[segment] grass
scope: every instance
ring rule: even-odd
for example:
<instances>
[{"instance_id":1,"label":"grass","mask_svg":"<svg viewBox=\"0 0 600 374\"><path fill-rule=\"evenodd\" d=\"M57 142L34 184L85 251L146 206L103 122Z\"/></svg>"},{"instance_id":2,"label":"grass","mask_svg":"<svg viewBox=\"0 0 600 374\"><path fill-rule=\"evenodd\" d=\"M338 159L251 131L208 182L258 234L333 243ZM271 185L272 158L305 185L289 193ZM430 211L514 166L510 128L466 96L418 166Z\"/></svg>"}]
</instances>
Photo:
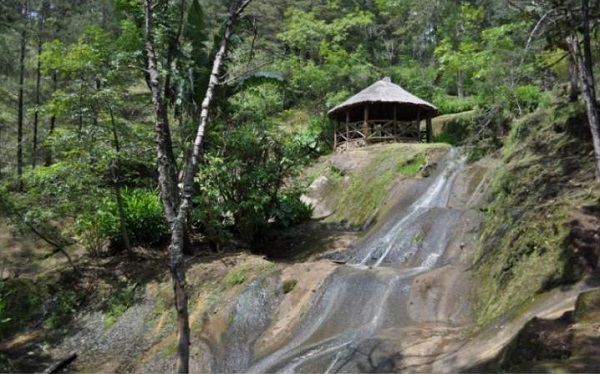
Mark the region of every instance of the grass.
<instances>
[{"instance_id":1,"label":"grass","mask_svg":"<svg viewBox=\"0 0 600 374\"><path fill-rule=\"evenodd\" d=\"M124 313L133 305L135 294L135 289L132 287L127 287L121 290L117 290L113 295L107 308L107 310L104 315L104 328L108 329L113 326Z\"/></svg>"},{"instance_id":2,"label":"grass","mask_svg":"<svg viewBox=\"0 0 600 374\"><path fill-rule=\"evenodd\" d=\"M425 153L419 153L412 159L407 161L399 166L398 171L399 174L410 177L416 177L419 173L425 163Z\"/></svg>"},{"instance_id":3,"label":"grass","mask_svg":"<svg viewBox=\"0 0 600 374\"><path fill-rule=\"evenodd\" d=\"M225 278L224 279L224 284L230 287L240 284L242 284L246 280L246 276L244 272L244 269L237 269L229 272Z\"/></svg>"}]
</instances>

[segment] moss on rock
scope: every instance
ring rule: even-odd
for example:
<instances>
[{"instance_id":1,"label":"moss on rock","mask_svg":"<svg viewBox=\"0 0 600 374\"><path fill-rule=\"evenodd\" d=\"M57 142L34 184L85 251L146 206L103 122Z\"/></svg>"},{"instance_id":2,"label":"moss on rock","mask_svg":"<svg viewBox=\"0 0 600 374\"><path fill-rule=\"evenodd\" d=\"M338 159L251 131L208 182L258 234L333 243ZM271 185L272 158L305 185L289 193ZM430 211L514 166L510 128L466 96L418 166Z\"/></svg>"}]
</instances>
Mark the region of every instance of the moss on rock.
<instances>
[{"instance_id":1,"label":"moss on rock","mask_svg":"<svg viewBox=\"0 0 600 374\"><path fill-rule=\"evenodd\" d=\"M316 200L321 201L328 206L332 213L323 219L324 223L352 230L364 229L372 222L392 190L395 182L400 178L416 177L428 157L444 153L449 149L449 145L441 144L415 144L398 143L379 146L372 146L348 151L323 160L312 168L307 174L313 179L322 176L326 176L327 182L317 194Z\"/></svg>"},{"instance_id":2,"label":"moss on rock","mask_svg":"<svg viewBox=\"0 0 600 374\"><path fill-rule=\"evenodd\" d=\"M598 204L600 191L593 189L594 167L590 141L581 137L580 132L566 131L564 127L573 127L572 122L581 118L580 107L574 105L539 110L514 123L503 150L504 163L493 181L493 198L485 209L487 217L480 247L475 259L477 284L475 308L478 326L483 327L502 315L523 305L540 293L557 286L574 282L580 279L591 265L585 255L576 249L570 223L573 212L585 206ZM579 127L586 127L588 123L580 122Z\"/></svg>"}]
</instances>

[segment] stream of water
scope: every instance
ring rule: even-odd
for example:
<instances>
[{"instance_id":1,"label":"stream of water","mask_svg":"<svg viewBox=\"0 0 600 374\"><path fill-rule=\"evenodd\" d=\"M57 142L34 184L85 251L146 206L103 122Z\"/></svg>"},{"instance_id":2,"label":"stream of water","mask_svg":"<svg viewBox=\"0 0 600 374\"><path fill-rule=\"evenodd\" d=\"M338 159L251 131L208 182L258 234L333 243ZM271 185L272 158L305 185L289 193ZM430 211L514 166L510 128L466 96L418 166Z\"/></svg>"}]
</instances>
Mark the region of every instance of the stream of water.
<instances>
[{"instance_id":1,"label":"stream of water","mask_svg":"<svg viewBox=\"0 0 600 374\"><path fill-rule=\"evenodd\" d=\"M216 371L261 373L270 372L284 373L295 372L355 372L392 371L400 353L385 348L391 332L415 324L414 315L420 312L407 306L413 281L417 276L432 270L442 263L444 252L454 238L455 229L466 209L448 206L456 177L465 169L465 162L454 148L440 163L436 172L421 184L422 189L415 200L405 208L395 212L353 248L346 251L347 264L339 267L318 290L313 303L306 316L286 343L277 350L263 357L253 357L252 348L256 338L269 322L265 317L252 322L253 328L247 322L233 321L227 354L218 355L225 360L213 367ZM247 297L242 296L236 307L239 315L270 315L274 310L276 302L266 297L260 287L250 287ZM252 336L251 341L236 340L236 336ZM404 337L396 335L392 338L399 341ZM246 333L240 334L240 327Z\"/></svg>"}]
</instances>

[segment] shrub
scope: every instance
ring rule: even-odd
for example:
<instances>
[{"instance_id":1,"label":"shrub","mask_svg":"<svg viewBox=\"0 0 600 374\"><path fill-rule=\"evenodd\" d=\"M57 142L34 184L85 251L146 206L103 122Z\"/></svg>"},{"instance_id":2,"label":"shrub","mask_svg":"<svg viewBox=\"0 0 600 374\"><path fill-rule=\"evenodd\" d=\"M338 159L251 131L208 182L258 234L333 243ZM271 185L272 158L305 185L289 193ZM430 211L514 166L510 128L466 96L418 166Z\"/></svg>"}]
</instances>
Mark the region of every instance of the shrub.
<instances>
[{"instance_id":1,"label":"shrub","mask_svg":"<svg viewBox=\"0 0 600 374\"><path fill-rule=\"evenodd\" d=\"M454 96L446 95L437 95L433 101L438 109L440 114L448 114L459 113L472 110L476 106L475 98L469 97L462 99L458 97Z\"/></svg>"},{"instance_id":2,"label":"shrub","mask_svg":"<svg viewBox=\"0 0 600 374\"><path fill-rule=\"evenodd\" d=\"M132 245L154 245L161 241L169 231L163 212L161 202L156 194L150 191L142 189L123 189L122 193L125 216L125 224L130 241ZM98 254L100 243L105 239L109 239L116 248L123 248L124 244L121 229L121 224L116 199L111 196L102 200L96 212L82 215L77 222L77 230L85 244L94 254Z\"/></svg>"},{"instance_id":3,"label":"shrub","mask_svg":"<svg viewBox=\"0 0 600 374\"><path fill-rule=\"evenodd\" d=\"M459 117L453 118L445 122L442 133L436 135L435 140L437 142L442 142L454 145L460 144L466 140L473 133L476 122L473 115L462 115Z\"/></svg>"},{"instance_id":4,"label":"shrub","mask_svg":"<svg viewBox=\"0 0 600 374\"><path fill-rule=\"evenodd\" d=\"M332 146L331 140L333 137L333 129L332 122L321 117L313 117L308 124L292 134L290 145L288 142L289 152L299 156L298 161L302 162L320 155L331 150Z\"/></svg>"},{"instance_id":5,"label":"shrub","mask_svg":"<svg viewBox=\"0 0 600 374\"><path fill-rule=\"evenodd\" d=\"M277 200L277 203L272 214L272 219L274 226L284 228L301 222L310 219L312 212L312 208L300 200L300 193L295 191L286 191L280 193Z\"/></svg>"},{"instance_id":6,"label":"shrub","mask_svg":"<svg viewBox=\"0 0 600 374\"><path fill-rule=\"evenodd\" d=\"M125 287L124 289L116 291L112 296L107 306L106 311L104 317L104 328L107 329L113 326L124 313L133 305L135 297L135 286L131 287Z\"/></svg>"},{"instance_id":7,"label":"shrub","mask_svg":"<svg viewBox=\"0 0 600 374\"><path fill-rule=\"evenodd\" d=\"M233 271L233 270L228 273L224 280L224 283L229 287L244 283L247 277L244 271L244 269L240 269Z\"/></svg>"},{"instance_id":8,"label":"shrub","mask_svg":"<svg viewBox=\"0 0 600 374\"><path fill-rule=\"evenodd\" d=\"M419 153L413 158L408 160L404 163L400 164L398 168L398 173L405 176L414 177L418 175L425 162L425 153Z\"/></svg>"},{"instance_id":9,"label":"shrub","mask_svg":"<svg viewBox=\"0 0 600 374\"><path fill-rule=\"evenodd\" d=\"M245 124L230 131L226 137L210 132L213 149L207 149L202 166L196 176L196 180L200 193L194 196L194 209L192 218L208 240L215 244L223 243L230 235L234 234L251 243L262 241L271 226L288 226L310 216L310 210L299 201L300 194L289 189L283 189L284 181L311 157L308 153L320 153L319 138L321 123L315 120L310 129L302 135L282 133L275 124L267 122Z\"/></svg>"},{"instance_id":10,"label":"shrub","mask_svg":"<svg viewBox=\"0 0 600 374\"><path fill-rule=\"evenodd\" d=\"M29 281L17 278L0 280L0 336L3 339L15 333L24 327L32 323L41 316L41 299L37 293L36 287Z\"/></svg>"},{"instance_id":11,"label":"shrub","mask_svg":"<svg viewBox=\"0 0 600 374\"><path fill-rule=\"evenodd\" d=\"M532 112L540 106L544 99L543 94L537 86L533 85L525 85L519 86L515 89L515 98L518 111L526 113Z\"/></svg>"}]
</instances>

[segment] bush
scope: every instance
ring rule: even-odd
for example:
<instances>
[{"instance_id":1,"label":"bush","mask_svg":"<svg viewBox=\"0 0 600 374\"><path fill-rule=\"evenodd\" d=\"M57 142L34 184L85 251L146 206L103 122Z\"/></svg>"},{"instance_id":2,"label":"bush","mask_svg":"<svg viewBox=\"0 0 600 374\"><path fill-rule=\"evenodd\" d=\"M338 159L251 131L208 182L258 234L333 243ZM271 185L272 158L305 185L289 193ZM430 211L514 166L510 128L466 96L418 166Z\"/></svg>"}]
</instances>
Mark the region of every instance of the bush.
<instances>
[{"instance_id":1,"label":"bush","mask_svg":"<svg viewBox=\"0 0 600 374\"><path fill-rule=\"evenodd\" d=\"M294 192L287 191L279 194L275 208L272 214L272 219L274 226L284 228L310 219L312 212L312 208L300 200L300 193L293 191Z\"/></svg>"},{"instance_id":2,"label":"bush","mask_svg":"<svg viewBox=\"0 0 600 374\"><path fill-rule=\"evenodd\" d=\"M467 111L473 110L476 104L475 99L471 97L461 99L455 96L445 95L437 95L433 101L437 107L440 114L448 114L459 113Z\"/></svg>"},{"instance_id":3,"label":"bush","mask_svg":"<svg viewBox=\"0 0 600 374\"><path fill-rule=\"evenodd\" d=\"M538 87L534 85L524 85L522 86L518 86L515 90L515 95L516 105L519 112L523 114L531 112L538 108L544 100L544 96Z\"/></svg>"},{"instance_id":4,"label":"bush","mask_svg":"<svg viewBox=\"0 0 600 374\"><path fill-rule=\"evenodd\" d=\"M168 231L168 226L164 216L161 202L155 193L144 189L123 189L122 193L125 216L125 224L131 245L154 245L163 240ZM94 254L98 254L99 247L104 239L109 239L116 248L123 248L124 244L121 229L121 225L117 203L115 198L111 196L102 200L96 212L83 215L77 220L77 229L85 244Z\"/></svg>"},{"instance_id":5,"label":"bush","mask_svg":"<svg viewBox=\"0 0 600 374\"><path fill-rule=\"evenodd\" d=\"M282 133L275 124L267 121L242 125L228 132L227 138L215 133L213 129L209 134L211 148L207 149L196 180L200 193L194 196L194 207L192 218L208 240L215 244L223 243L233 234L250 243L261 242L272 226L288 226L310 216L310 210L300 202L298 193L288 189L282 189L285 180L312 157L310 153L320 153L319 138L322 124L315 120L310 128L303 135Z\"/></svg>"},{"instance_id":6,"label":"bush","mask_svg":"<svg viewBox=\"0 0 600 374\"><path fill-rule=\"evenodd\" d=\"M21 329L33 322L41 316L41 301L36 288L32 283L23 279L13 278L14 279L0 280L0 337L3 339L17 332Z\"/></svg>"},{"instance_id":7,"label":"bush","mask_svg":"<svg viewBox=\"0 0 600 374\"><path fill-rule=\"evenodd\" d=\"M292 134L290 143L288 143L289 152L299 156L297 160L301 163L317 157L326 152L331 151L332 147L333 129L332 122L321 117L312 117L307 126L303 126Z\"/></svg>"},{"instance_id":8,"label":"bush","mask_svg":"<svg viewBox=\"0 0 600 374\"><path fill-rule=\"evenodd\" d=\"M435 142L442 142L454 145L458 145L464 142L474 131L476 121L473 115L462 115L459 117L453 118L445 122L442 132L435 137Z\"/></svg>"}]
</instances>

